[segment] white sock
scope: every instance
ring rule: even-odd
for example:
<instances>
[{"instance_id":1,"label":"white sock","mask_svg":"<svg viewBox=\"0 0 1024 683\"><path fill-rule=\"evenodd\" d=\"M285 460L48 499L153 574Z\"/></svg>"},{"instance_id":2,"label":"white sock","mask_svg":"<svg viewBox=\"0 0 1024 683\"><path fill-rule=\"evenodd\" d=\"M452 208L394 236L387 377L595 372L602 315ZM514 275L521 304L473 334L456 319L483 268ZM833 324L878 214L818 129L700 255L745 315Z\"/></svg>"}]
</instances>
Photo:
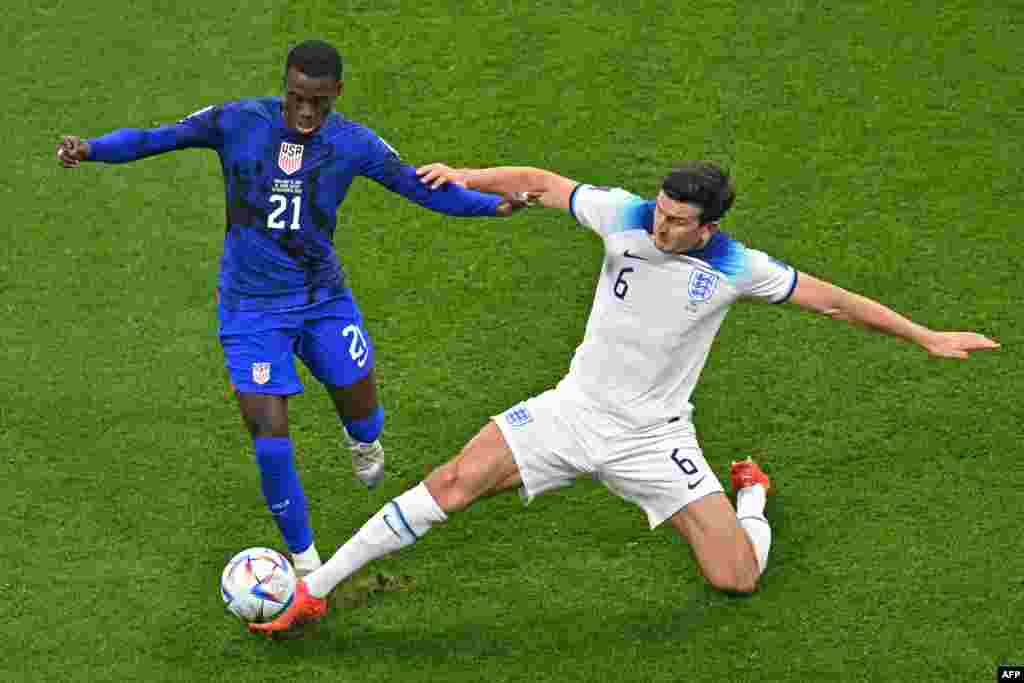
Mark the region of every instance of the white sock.
<instances>
[{"instance_id":1,"label":"white sock","mask_svg":"<svg viewBox=\"0 0 1024 683\"><path fill-rule=\"evenodd\" d=\"M331 557L322 567L304 578L312 596L323 598L336 586L368 563L414 543L430 529L433 524L446 522L447 517L422 482L388 503L364 524L362 528Z\"/></svg>"},{"instance_id":2,"label":"white sock","mask_svg":"<svg viewBox=\"0 0 1024 683\"><path fill-rule=\"evenodd\" d=\"M315 546L312 542L311 545L304 551L292 554L292 563L296 572L310 572L320 567L322 563L318 552Z\"/></svg>"},{"instance_id":3,"label":"white sock","mask_svg":"<svg viewBox=\"0 0 1024 683\"><path fill-rule=\"evenodd\" d=\"M753 546L761 574L766 567L769 552L771 544L771 529L767 519L764 515L764 511L766 500L766 492L761 483L740 489L737 493L737 514L738 522L745 531Z\"/></svg>"}]
</instances>

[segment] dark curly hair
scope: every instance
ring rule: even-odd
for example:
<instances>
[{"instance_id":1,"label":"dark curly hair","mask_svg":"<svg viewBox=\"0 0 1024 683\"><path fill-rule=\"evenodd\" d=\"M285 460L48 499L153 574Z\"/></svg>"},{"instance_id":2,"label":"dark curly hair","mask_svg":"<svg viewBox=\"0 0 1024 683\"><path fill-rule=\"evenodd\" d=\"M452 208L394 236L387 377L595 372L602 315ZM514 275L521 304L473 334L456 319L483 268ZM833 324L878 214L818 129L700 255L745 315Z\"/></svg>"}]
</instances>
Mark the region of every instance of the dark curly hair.
<instances>
[{"instance_id":1,"label":"dark curly hair","mask_svg":"<svg viewBox=\"0 0 1024 683\"><path fill-rule=\"evenodd\" d=\"M661 188L665 195L676 201L691 203L701 207L699 220L701 224L719 222L732 205L735 198L735 189L728 172L712 161L688 161L677 165L664 180Z\"/></svg>"},{"instance_id":2,"label":"dark curly hair","mask_svg":"<svg viewBox=\"0 0 1024 683\"><path fill-rule=\"evenodd\" d=\"M294 46L289 52L287 57L285 75L293 67L310 78L318 78L331 77L338 81L342 80L343 67L342 58L336 49L330 44L320 40L308 40Z\"/></svg>"}]
</instances>

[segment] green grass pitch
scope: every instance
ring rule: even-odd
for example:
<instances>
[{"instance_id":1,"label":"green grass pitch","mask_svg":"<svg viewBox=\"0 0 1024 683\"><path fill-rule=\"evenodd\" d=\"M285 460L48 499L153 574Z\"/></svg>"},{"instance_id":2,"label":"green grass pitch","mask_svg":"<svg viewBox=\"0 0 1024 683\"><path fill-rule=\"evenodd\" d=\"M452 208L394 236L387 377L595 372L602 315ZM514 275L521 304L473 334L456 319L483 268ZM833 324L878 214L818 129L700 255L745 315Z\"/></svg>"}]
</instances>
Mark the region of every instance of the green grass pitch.
<instances>
[{"instance_id":1,"label":"green grass pitch","mask_svg":"<svg viewBox=\"0 0 1024 683\"><path fill-rule=\"evenodd\" d=\"M2 91L4 246L0 264L0 360L5 386L0 404L1 679L7 681L606 681L989 681L998 663L1024 664L1021 427L1024 186L1024 2L726 2L308 0L231 2L15 0L5 6ZM725 228L740 239L841 286L868 294L934 328L979 330L1003 341L1003 350L961 363L938 361L905 344L786 308L739 304L723 328L695 396L696 422L709 460L724 480L730 459L752 453L767 466L780 491L767 508L776 539L760 593L749 599L726 598L703 586L687 548L665 531L648 532L641 512L587 482L522 509L514 496L483 501L406 553L375 565L392 583L365 576L321 627L305 639L271 644L250 636L223 611L217 587L223 562L246 545L281 545L262 501L248 438L226 393L212 298L223 230L222 183L215 154L184 151L129 165L60 170L53 155L59 136L170 122L211 103L279 92L285 49L307 36L329 38L347 59L343 113L376 129L412 163L543 165L580 180L651 194L674 159L711 158L732 166L741 194ZM314 382L291 404L294 436L321 550L329 554L385 502L451 455L493 414L559 380L582 333L601 256L600 242L563 215L534 211L503 221L449 219L418 209L365 180L355 183L339 220L336 243L378 348L391 476L372 494L353 480L328 399Z\"/></svg>"}]
</instances>

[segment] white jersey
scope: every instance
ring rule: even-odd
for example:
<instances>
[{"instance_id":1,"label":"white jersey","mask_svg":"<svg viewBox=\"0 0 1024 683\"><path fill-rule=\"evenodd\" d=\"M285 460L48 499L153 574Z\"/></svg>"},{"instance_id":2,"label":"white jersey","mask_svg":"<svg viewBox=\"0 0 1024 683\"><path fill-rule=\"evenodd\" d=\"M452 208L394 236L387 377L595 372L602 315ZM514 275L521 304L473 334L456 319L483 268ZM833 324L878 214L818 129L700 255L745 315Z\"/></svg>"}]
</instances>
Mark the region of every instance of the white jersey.
<instances>
[{"instance_id":1,"label":"white jersey","mask_svg":"<svg viewBox=\"0 0 1024 683\"><path fill-rule=\"evenodd\" d=\"M575 218L604 238L605 256L585 334L576 350L569 371L557 388L602 411L627 429L643 428L677 418L689 419L692 412L690 398L709 353L713 341L730 305L742 296L778 303L788 299L796 284L797 271L761 252L749 248L718 231L703 248L683 255L667 254L655 247L651 234L655 204L623 190L581 185L573 193L569 208Z\"/></svg>"}]
</instances>

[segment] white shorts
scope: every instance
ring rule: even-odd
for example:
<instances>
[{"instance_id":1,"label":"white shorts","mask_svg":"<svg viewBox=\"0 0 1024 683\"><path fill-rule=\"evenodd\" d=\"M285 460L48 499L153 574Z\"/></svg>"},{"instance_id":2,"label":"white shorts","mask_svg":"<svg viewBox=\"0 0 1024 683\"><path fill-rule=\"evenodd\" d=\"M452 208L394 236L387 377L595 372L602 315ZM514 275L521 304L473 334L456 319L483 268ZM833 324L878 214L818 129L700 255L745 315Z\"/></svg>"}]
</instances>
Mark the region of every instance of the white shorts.
<instances>
[{"instance_id":1,"label":"white shorts","mask_svg":"<svg viewBox=\"0 0 1024 683\"><path fill-rule=\"evenodd\" d=\"M589 475L599 480L614 494L641 507L646 513L652 530L689 503L711 494L723 491L722 485L703 457L692 423L685 419L638 431L626 431L598 412L570 399L555 389L529 399L493 418L511 449L523 482L521 493L526 503L546 491L570 485L581 475Z\"/></svg>"}]
</instances>

